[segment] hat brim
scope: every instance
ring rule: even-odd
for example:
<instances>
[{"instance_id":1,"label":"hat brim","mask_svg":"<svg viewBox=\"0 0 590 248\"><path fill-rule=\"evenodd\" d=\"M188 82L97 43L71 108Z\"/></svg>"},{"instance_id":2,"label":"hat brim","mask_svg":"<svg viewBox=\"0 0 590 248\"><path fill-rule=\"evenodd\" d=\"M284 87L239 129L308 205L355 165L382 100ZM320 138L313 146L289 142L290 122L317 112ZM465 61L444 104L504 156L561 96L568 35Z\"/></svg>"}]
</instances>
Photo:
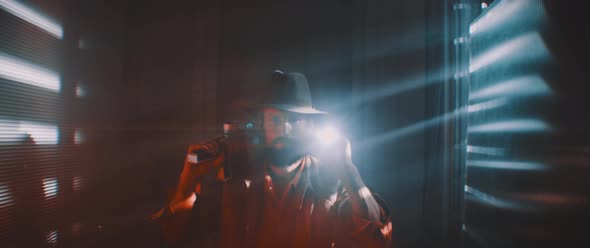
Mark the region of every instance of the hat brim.
<instances>
[{"instance_id":1,"label":"hat brim","mask_svg":"<svg viewBox=\"0 0 590 248\"><path fill-rule=\"evenodd\" d=\"M316 109L309 107L304 107L287 104L262 104L261 107L269 107L276 108L282 110L303 114L329 114L326 112L320 111Z\"/></svg>"}]
</instances>

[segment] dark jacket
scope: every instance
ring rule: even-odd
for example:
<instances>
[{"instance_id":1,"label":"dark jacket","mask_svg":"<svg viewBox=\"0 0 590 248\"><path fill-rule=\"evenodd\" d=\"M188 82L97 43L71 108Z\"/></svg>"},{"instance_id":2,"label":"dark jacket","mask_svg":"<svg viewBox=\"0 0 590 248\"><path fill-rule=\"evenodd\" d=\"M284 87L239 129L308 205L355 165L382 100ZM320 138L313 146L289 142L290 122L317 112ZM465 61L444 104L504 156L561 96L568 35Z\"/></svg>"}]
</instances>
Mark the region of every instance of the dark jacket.
<instances>
[{"instance_id":1,"label":"dark jacket","mask_svg":"<svg viewBox=\"0 0 590 248\"><path fill-rule=\"evenodd\" d=\"M204 184L193 208L191 226L187 228L175 226L174 218L187 218L170 215L163 222L165 232L184 232L185 240L181 243L180 247L389 247L391 242L391 222L389 216L389 210L382 199L374 195L378 205L380 216L374 217L380 221L370 221L353 212L346 193L342 189L330 196L322 196L312 186L313 177L318 176L311 172L318 162L307 155L301 161L282 196L274 190L272 179L267 172L251 178L236 178L223 183Z\"/></svg>"}]
</instances>

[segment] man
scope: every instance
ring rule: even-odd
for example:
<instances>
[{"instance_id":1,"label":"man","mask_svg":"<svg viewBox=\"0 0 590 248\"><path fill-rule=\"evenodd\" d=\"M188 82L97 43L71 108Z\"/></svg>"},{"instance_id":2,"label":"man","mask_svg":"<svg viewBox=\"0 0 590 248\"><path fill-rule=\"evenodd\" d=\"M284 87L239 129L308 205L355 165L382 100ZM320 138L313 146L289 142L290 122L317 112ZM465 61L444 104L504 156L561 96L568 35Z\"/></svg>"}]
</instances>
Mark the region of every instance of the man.
<instances>
[{"instance_id":1,"label":"man","mask_svg":"<svg viewBox=\"0 0 590 248\"><path fill-rule=\"evenodd\" d=\"M313 109L307 79L301 73L286 73L275 71L272 78L272 94L258 108L262 147L252 144L244 146L219 142L219 139L190 147L188 153L203 150L215 155L214 159L194 164L186 160L176 191L166 208L157 214L164 228L167 239L173 244L189 247L388 247L391 240L391 224L385 204L371 193L362 180L350 157L350 143L342 137L337 138L330 144L322 146L311 137L317 123L313 121L326 113ZM238 170L240 175L226 181L215 183L205 183L208 174L220 174L231 153L248 150L246 157L242 156L241 160L247 169ZM229 152L221 152L224 145ZM235 164L235 156L231 164Z\"/></svg>"}]
</instances>

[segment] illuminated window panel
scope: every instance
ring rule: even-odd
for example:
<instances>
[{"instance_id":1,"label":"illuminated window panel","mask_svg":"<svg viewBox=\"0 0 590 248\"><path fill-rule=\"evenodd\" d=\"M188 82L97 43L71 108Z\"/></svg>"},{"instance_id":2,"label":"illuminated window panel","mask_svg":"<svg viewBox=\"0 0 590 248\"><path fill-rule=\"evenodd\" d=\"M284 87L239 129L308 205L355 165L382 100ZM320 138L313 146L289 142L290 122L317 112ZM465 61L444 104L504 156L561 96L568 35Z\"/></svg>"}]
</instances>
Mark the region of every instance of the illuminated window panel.
<instances>
[{"instance_id":1,"label":"illuminated window panel","mask_svg":"<svg viewBox=\"0 0 590 248\"><path fill-rule=\"evenodd\" d=\"M44 195L46 199L51 199L57 197L58 191L58 179L55 177L50 177L52 178L47 178L43 179L43 187Z\"/></svg>"},{"instance_id":2,"label":"illuminated window panel","mask_svg":"<svg viewBox=\"0 0 590 248\"><path fill-rule=\"evenodd\" d=\"M59 74L56 72L28 62L13 56L0 52L0 78L44 88L56 92L60 92L61 88L61 80Z\"/></svg>"},{"instance_id":3,"label":"illuminated window panel","mask_svg":"<svg viewBox=\"0 0 590 248\"><path fill-rule=\"evenodd\" d=\"M63 39L63 28L61 25L45 15L45 14L34 9L19 2L12 0L0 0L0 8L13 15L39 28L44 30L53 36L59 39Z\"/></svg>"}]
</instances>

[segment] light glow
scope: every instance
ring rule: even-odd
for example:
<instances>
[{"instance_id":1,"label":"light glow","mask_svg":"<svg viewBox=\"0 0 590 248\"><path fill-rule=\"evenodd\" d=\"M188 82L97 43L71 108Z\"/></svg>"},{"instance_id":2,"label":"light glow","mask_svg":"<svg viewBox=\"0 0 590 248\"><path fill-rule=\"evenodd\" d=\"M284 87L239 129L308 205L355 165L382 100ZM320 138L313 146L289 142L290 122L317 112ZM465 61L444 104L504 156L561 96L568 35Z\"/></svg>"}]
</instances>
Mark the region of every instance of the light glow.
<instances>
[{"instance_id":1,"label":"light glow","mask_svg":"<svg viewBox=\"0 0 590 248\"><path fill-rule=\"evenodd\" d=\"M37 144L45 145L46 144L57 144L59 135L58 127L54 125L43 123L23 121L10 120L4 119L0 119L0 143L8 143L23 142L28 136Z\"/></svg>"},{"instance_id":2,"label":"light glow","mask_svg":"<svg viewBox=\"0 0 590 248\"><path fill-rule=\"evenodd\" d=\"M549 95L552 91L548 86L544 80L538 75L528 75L521 77L515 78L507 81L495 84L491 86L474 92L469 94L469 100L483 99L501 96L506 97L519 97L526 96L545 95Z\"/></svg>"},{"instance_id":3,"label":"light glow","mask_svg":"<svg viewBox=\"0 0 590 248\"><path fill-rule=\"evenodd\" d=\"M13 204L13 201L11 193L9 187L6 185L0 185L0 209L5 207L10 206Z\"/></svg>"},{"instance_id":4,"label":"light glow","mask_svg":"<svg viewBox=\"0 0 590 248\"><path fill-rule=\"evenodd\" d=\"M56 72L30 63L10 55L0 52L0 77L5 79L48 89L55 92L59 92L61 89L61 82L59 74Z\"/></svg>"},{"instance_id":5,"label":"light glow","mask_svg":"<svg viewBox=\"0 0 590 248\"><path fill-rule=\"evenodd\" d=\"M84 184L84 180L82 176L74 176L72 179L72 187L74 191L78 191L81 190Z\"/></svg>"},{"instance_id":6,"label":"light glow","mask_svg":"<svg viewBox=\"0 0 590 248\"><path fill-rule=\"evenodd\" d=\"M61 25L48 17L42 13L33 9L32 8L21 3L13 0L0 0L0 8L4 9L7 12L44 30L53 36L59 39L63 39L63 29Z\"/></svg>"},{"instance_id":7,"label":"light glow","mask_svg":"<svg viewBox=\"0 0 590 248\"><path fill-rule=\"evenodd\" d=\"M492 64L520 63L528 61L533 61L538 62L550 59L550 53L542 38L538 32L529 32L515 38L502 43L473 58L470 64L469 71L472 73L477 71Z\"/></svg>"},{"instance_id":8,"label":"light glow","mask_svg":"<svg viewBox=\"0 0 590 248\"><path fill-rule=\"evenodd\" d=\"M407 126L395 129L386 133L379 134L369 138L361 142L360 147L363 148L369 147L397 139L436 125L450 120L466 112L467 107L462 107L451 112L446 113L440 116L434 117L430 119L421 121Z\"/></svg>"},{"instance_id":9,"label":"light glow","mask_svg":"<svg viewBox=\"0 0 590 248\"><path fill-rule=\"evenodd\" d=\"M541 171L548 170L550 166L540 163L536 162L522 161L507 161L485 160L467 160L467 166L470 167L488 168L497 169L519 170L536 171Z\"/></svg>"},{"instance_id":10,"label":"light glow","mask_svg":"<svg viewBox=\"0 0 590 248\"><path fill-rule=\"evenodd\" d=\"M58 231L56 230L52 230L46 234L46 240L49 245L53 247L57 245L58 237Z\"/></svg>"},{"instance_id":11,"label":"light glow","mask_svg":"<svg viewBox=\"0 0 590 248\"><path fill-rule=\"evenodd\" d=\"M79 82L77 82L75 88L75 93L76 97L81 98L85 97L86 95L86 91L82 84Z\"/></svg>"},{"instance_id":12,"label":"light glow","mask_svg":"<svg viewBox=\"0 0 590 248\"><path fill-rule=\"evenodd\" d=\"M506 150L503 148L488 147L474 146L468 145L467 148L467 152L472 153L488 155L495 156L503 156L506 154Z\"/></svg>"},{"instance_id":13,"label":"light glow","mask_svg":"<svg viewBox=\"0 0 590 248\"><path fill-rule=\"evenodd\" d=\"M74 132L74 144L81 144L85 142L85 137L81 129L77 128L76 128Z\"/></svg>"},{"instance_id":14,"label":"light glow","mask_svg":"<svg viewBox=\"0 0 590 248\"><path fill-rule=\"evenodd\" d=\"M466 198L472 200L476 201L483 204L492 206L498 208L508 209L523 210L534 210L529 206L525 205L521 203L505 199L499 198L489 194L480 191L472 187L465 185Z\"/></svg>"},{"instance_id":15,"label":"light glow","mask_svg":"<svg viewBox=\"0 0 590 248\"><path fill-rule=\"evenodd\" d=\"M339 133L336 128L332 127L333 126L328 126L322 129L321 129L317 132L317 136L321 144L324 145L330 144L336 141L336 140L339 136Z\"/></svg>"},{"instance_id":16,"label":"light glow","mask_svg":"<svg viewBox=\"0 0 590 248\"><path fill-rule=\"evenodd\" d=\"M468 112L471 113L492 109L504 106L508 104L508 100L505 98L499 98L501 99L496 99L476 104L473 104L468 106Z\"/></svg>"},{"instance_id":17,"label":"light glow","mask_svg":"<svg viewBox=\"0 0 590 248\"><path fill-rule=\"evenodd\" d=\"M50 177L52 178L47 178L43 179L43 187L44 195L46 199L51 199L56 197L58 193L58 179L55 177Z\"/></svg>"},{"instance_id":18,"label":"light glow","mask_svg":"<svg viewBox=\"0 0 590 248\"><path fill-rule=\"evenodd\" d=\"M512 23L539 23L541 19L546 18L546 12L542 4L535 2L531 4L531 1L519 0L512 0L510 1L496 1L495 6L486 10L487 12L478 19L473 22L470 26L469 29L471 36L481 35L490 31L509 26ZM481 7L484 8L484 4L487 8L487 3L482 3ZM535 13L528 15L523 13Z\"/></svg>"},{"instance_id":19,"label":"light glow","mask_svg":"<svg viewBox=\"0 0 590 248\"><path fill-rule=\"evenodd\" d=\"M371 196L372 196L371 191L365 186L358 190L358 194L361 198L365 199Z\"/></svg>"},{"instance_id":20,"label":"light glow","mask_svg":"<svg viewBox=\"0 0 590 248\"><path fill-rule=\"evenodd\" d=\"M549 125L541 120L535 119L522 119L520 120L511 120L475 125L467 128L469 133L484 133L507 132L540 132L549 131L550 129Z\"/></svg>"},{"instance_id":21,"label":"light glow","mask_svg":"<svg viewBox=\"0 0 590 248\"><path fill-rule=\"evenodd\" d=\"M36 144L58 144L58 127L54 125L50 125L31 122L26 122L24 121L19 123L19 131L26 134L30 136Z\"/></svg>"},{"instance_id":22,"label":"light glow","mask_svg":"<svg viewBox=\"0 0 590 248\"><path fill-rule=\"evenodd\" d=\"M325 208L329 209L330 208L336 203L337 197L337 193L332 194L329 198L328 198L324 200L324 204L323 204Z\"/></svg>"}]
</instances>

